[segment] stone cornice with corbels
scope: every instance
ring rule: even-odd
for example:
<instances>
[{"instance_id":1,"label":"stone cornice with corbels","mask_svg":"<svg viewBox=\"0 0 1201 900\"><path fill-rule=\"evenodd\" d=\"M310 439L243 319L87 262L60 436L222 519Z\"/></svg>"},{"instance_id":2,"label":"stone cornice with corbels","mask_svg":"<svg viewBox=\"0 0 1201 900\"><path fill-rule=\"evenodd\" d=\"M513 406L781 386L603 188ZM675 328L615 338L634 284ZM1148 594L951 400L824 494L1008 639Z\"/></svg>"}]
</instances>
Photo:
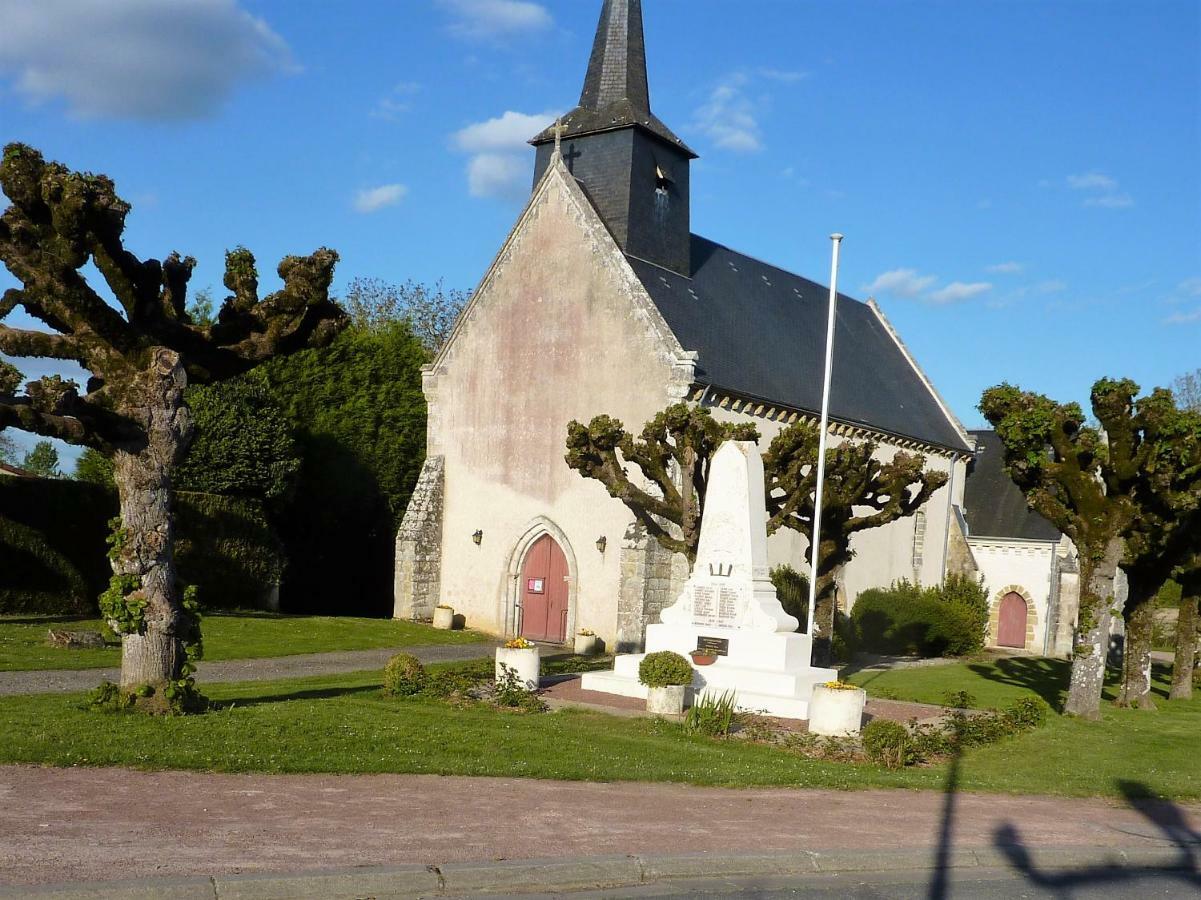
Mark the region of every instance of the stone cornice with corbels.
<instances>
[{"instance_id":1,"label":"stone cornice with corbels","mask_svg":"<svg viewBox=\"0 0 1201 900\"><path fill-rule=\"evenodd\" d=\"M820 416L778 403L773 403L710 385L694 384L689 395L690 401L711 407L780 423L785 426L804 420L816 424L820 424ZM911 438L838 421L832 418L829 422L829 434L847 439L868 440L889 445L899 449L948 459L965 455L960 451L956 451Z\"/></svg>"}]
</instances>

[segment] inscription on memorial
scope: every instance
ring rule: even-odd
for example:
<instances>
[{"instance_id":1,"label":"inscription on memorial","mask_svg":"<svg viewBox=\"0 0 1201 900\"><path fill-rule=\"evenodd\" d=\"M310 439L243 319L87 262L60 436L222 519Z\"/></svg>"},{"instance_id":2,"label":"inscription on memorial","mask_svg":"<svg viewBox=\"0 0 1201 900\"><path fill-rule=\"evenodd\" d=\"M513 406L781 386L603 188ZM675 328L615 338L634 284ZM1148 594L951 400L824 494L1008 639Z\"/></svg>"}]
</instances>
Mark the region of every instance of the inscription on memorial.
<instances>
[{"instance_id":1,"label":"inscription on memorial","mask_svg":"<svg viewBox=\"0 0 1201 900\"><path fill-rule=\"evenodd\" d=\"M715 589L709 586L697 585L693 589L693 620L695 624L717 624L717 599Z\"/></svg>"},{"instance_id":2,"label":"inscription on memorial","mask_svg":"<svg viewBox=\"0 0 1201 900\"><path fill-rule=\"evenodd\" d=\"M697 641L697 650L707 652L717 656L727 656L729 649L729 639L702 636L698 636Z\"/></svg>"},{"instance_id":3,"label":"inscription on memorial","mask_svg":"<svg viewBox=\"0 0 1201 900\"><path fill-rule=\"evenodd\" d=\"M739 617L739 612L741 593L737 588L722 586L719 590L717 616L720 623L732 627L736 625Z\"/></svg>"}]
</instances>

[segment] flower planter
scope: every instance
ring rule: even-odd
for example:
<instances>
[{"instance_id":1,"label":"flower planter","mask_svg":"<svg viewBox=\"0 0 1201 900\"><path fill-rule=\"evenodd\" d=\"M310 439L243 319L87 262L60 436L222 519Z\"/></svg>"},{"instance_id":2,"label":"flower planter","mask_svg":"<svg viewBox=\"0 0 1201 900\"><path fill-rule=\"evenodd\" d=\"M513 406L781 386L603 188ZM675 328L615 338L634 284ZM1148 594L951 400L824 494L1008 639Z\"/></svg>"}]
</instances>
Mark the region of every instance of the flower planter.
<instances>
[{"instance_id":1,"label":"flower planter","mask_svg":"<svg viewBox=\"0 0 1201 900\"><path fill-rule=\"evenodd\" d=\"M866 692L861 689L848 690L831 688L819 683L814 688L809 707L809 733L830 736L845 736L858 734L861 730L863 713L866 700Z\"/></svg>"},{"instance_id":2,"label":"flower planter","mask_svg":"<svg viewBox=\"0 0 1201 900\"><path fill-rule=\"evenodd\" d=\"M714 654L707 654L694 652L690 654L693 664L697 666L707 666L712 665L716 662L718 657Z\"/></svg>"},{"instance_id":3,"label":"flower planter","mask_svg":"<svg viewBox=\"0 0 1201 900\"><path fill-rule=\"evenodd\" d=\"M576 634L574 641L574 653L577 655L589 656L597 653L599 649L599 638L595 635L588 635Z\"/></svg>"},{"instance_id":4,"label":"flower planter","mask_svg":"<svg viewBox=\"0 0 1201 900\"><path fill-rule=\"evenodd\" d=\"M663 687L648 687L647 710L653 714L669 716L682 716L687 685L670 685Z\"/></svg>"},{"instance_id":5,"label":"flower planter","mask_svg":"<svg viewBox=\"0 0 1201 900\"><path fill-rule=\"evenodd\" d=\"M452 630L454 623L454 612L453 608L443 606L435 607L433 618L433 627L442 630Z\"/></svg>"},{"instance_id":6,"label":"flower planter","mask_svg":"<svg viewBox=\"0 0 1201 900\"><path fill-rule=\"evenodd\" d=\"M504 674L503 667L513 670L522 686L527 690L532 691L537 689L539 685L540 665L539 648L535 647L527 649L509 649L502 647L498 647L495 652L495 677L498 684L502 679Z\"/></svg>"}]
</instances>

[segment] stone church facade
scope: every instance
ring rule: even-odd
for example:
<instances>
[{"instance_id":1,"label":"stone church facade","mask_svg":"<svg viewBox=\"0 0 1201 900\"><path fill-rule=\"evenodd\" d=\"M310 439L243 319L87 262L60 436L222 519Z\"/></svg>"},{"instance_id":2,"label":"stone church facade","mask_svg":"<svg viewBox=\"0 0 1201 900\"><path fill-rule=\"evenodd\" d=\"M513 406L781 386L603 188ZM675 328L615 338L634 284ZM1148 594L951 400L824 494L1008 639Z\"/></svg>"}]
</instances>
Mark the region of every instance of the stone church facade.
<instances>
[{"instance_id":1,"label":"stone church facade","mask_svg":"<svg viewBox=\"0 0 1201 900\"><path fill-rule=\"evenodd\" d=\"M427 459L397 540L395 617L428 618L437 604L452 606L474 629L560 641L587 627L615 650L639 648L645 627L672 601L687 575L687 561L662 549L635 524L633 516L598 483L569 470L564 460L567 424L607 413L635 432L666 405L683 400L705 406L721 419L756 423L764 449L778 431L799 418L816 418L820 398L827 288L690 233L690 162L696 155L650 112L640 0L605 0L579 108L532 141L537 151L532 196L438 356L423 374L429 413ZM967 466L974 445L877 307L840 295L838 345L831 410L834 440L874 440L883 458L902 450L926 454L929 467L950 473L950 479L918 515L855 537L856 554L839 593L848 605L861 590L903 578L939 583L954 555ZM805 541L786 531L770 540L771 562L805 570Z\"/></svg>"}]
</instances>

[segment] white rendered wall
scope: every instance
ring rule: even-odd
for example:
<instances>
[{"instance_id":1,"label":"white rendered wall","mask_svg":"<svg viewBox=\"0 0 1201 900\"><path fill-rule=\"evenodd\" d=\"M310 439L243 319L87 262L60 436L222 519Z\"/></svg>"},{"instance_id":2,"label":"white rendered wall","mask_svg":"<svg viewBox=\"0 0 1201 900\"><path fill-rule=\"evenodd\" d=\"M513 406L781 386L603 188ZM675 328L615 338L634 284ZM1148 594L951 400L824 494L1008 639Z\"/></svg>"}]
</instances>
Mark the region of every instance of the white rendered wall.
<instances>
[{"instance_id":1,"label":"white rendered wall","mask_svg":"<svg viewBox=\"0 0 1201 900\"><path fill-rule=\"evenodd\" d=\"M1047 619L1053 587L1052 582L1054 556L1058 553L1058 543L973 537L967 540L989 595L990 603L995 606L1010 588L1016 587L1033 602L1036 615L1034 642L1024 649L1042 654L1047 636ZM989 633L988 644L995 647L997 634Z\"/></svg>"}]
</instances>

